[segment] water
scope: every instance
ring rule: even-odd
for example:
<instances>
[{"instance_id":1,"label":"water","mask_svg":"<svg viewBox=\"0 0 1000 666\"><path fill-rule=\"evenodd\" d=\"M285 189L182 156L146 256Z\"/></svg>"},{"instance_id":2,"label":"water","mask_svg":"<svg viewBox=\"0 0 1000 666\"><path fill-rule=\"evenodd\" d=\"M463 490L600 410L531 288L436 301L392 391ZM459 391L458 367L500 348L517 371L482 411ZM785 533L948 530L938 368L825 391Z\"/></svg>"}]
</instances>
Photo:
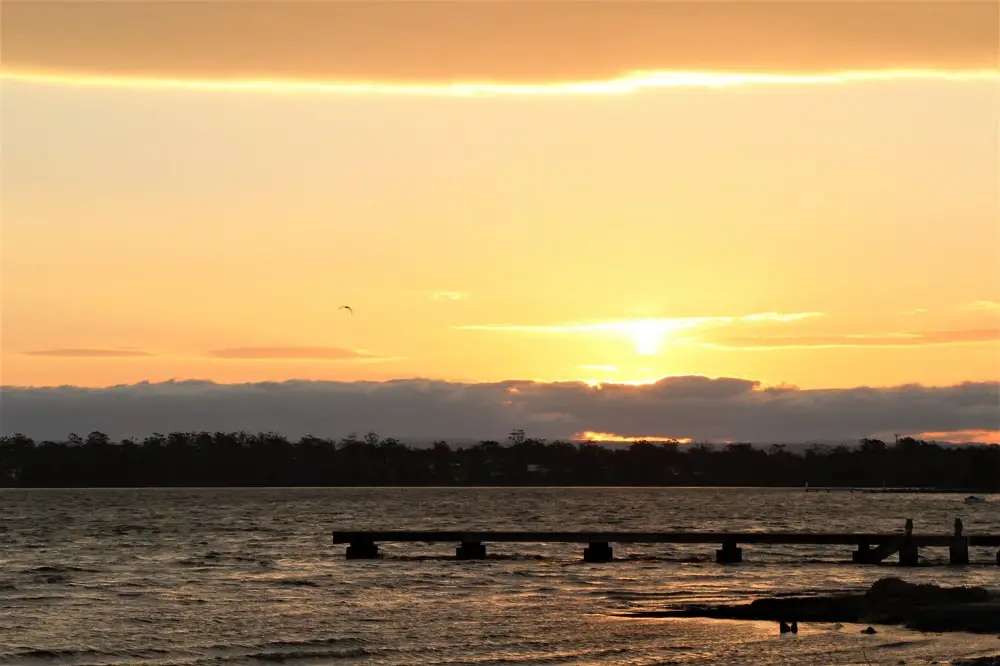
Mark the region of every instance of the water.
<instances>
[{"instance_id":1,"label":"water","mask_svg":"<svg viewBox=\"0 0 1000 666\"><path fill-rule=\"evenodd\" d=\"M757 596L787 592L862 589L881 576L896 575L913 581L1000 586L994 551L973 548L970 568L851 566L849 547L744 547L744 563L731 568L714 564L714 545L614 545L617 562L583 564L580 544L487 544L489 560L455 561L453 544L384 544L382 561L344 560L344 546L331 545L332 529L525 529L900 531L906 517L913 517L917 532L950 532L955 516L962 517L967 532L1000 533L1000 496L982 505L964 505L961 496L841 493L748 489L494 489L265 489L1 490L0 500L0 662L22 664L318 664L441 665L628 664L920 664L1000 652L997 636L922 634L888 626L874 636L862 636L855 625L805 624L798 635L779 635L773 623L634 618L626 613L699 600L747 601ZM947 550L924 549L921 557L945 563Z\"/></svg>"}]
</instances>

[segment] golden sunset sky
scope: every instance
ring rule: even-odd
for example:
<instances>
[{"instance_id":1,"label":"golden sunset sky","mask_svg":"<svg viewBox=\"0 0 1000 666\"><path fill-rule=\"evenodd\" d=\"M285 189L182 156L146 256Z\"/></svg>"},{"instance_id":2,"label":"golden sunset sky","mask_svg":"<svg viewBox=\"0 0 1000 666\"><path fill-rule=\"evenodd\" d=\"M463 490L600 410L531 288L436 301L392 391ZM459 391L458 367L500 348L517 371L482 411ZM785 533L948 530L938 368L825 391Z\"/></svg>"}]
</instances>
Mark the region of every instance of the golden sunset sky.
<instances>
[{"instance_id":1,"label":"golden sunset sky","mask_svg":"<svg viewBox=\"0 0 1000 666\"><path fill-rule=\"evenodd\" d=\"M997 2L388 3L12 2L3 6L2 384L10 386L90 386L195 378L225 383L292 379L378 380L416 376L473 383L511 379L633 381L676 375L739 377L809 389L1000 380L1000 83Z\"/></svg>"}]
</instances>

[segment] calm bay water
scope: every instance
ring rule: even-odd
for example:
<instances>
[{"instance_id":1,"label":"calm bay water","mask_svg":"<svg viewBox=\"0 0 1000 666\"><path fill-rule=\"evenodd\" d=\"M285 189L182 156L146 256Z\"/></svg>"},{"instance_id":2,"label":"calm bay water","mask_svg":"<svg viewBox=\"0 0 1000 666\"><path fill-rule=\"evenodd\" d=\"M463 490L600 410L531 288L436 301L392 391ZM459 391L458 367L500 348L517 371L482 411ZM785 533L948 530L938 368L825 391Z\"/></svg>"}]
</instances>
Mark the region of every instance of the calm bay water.
<instances>
[{"instance_id":1,"label":"calm bay water","mask_svg":"<svg viewBox=\"0 0 1000 666\"><path fill-rule=\"evenodd\" d=\"M615 563L583 564L580 545L489 544L486 561L454 561L454 544L385 544L379 561L345 561L344 546L331 545L332 529L526 529L900 531L906 517L914 518L916 532L950 533L954 517L962 517L967 532L1000 533L1000 496L982 505L965 505L961 496L851 493L805 493L800 490L718 489L256 489L0 490L0 662L15 664L268 664L629 664L940 664L957 657L1000 653L998 637L961 634L923 634L886 626L876 636L862 636L854 625L806 624L797 635L780 636L772 623L633 618L626 613L704 600L743 602L769 594L862 589L881 576L896 575L911 581L1000 586L1000 572L991 549L972 550L972 567L859 567L850 564L850 547L744 547L744 564L724 568L714 564L714 546L615 545ZM925 549L920 554L928 561L946 562L947 550Z\"/></svg>"}]
</instances>

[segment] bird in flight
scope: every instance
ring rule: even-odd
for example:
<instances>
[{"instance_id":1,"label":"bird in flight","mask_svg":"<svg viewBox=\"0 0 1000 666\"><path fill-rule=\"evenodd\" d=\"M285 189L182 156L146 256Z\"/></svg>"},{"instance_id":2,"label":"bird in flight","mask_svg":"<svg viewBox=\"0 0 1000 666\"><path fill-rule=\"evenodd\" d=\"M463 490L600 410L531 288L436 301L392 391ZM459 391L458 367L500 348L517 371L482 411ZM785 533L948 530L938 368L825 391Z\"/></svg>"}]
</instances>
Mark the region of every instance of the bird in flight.
<instances>
[{"instance_id":1,"label":"bird in flight","mask_svg":"<svg viewBox=\"0 0 1000 666\"><path fill-rule=\"evenodd\" d=\"M339 307L340 310L345 310L349 311L352 317L354 313L353 310L350 306L344 305Z\"/></svg>"}]
</instances>

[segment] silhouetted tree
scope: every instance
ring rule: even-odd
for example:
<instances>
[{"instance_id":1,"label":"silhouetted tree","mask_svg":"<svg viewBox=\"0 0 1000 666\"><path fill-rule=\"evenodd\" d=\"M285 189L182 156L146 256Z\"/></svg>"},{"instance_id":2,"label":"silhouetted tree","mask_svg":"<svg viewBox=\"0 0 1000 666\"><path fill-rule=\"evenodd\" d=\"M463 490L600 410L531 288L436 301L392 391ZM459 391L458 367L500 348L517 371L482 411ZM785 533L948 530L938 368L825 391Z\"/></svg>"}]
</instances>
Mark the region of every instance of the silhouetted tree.
<instances>
[{"instance_id":1,"label":"silhouetted tree","mask_svg":"<svg viewBox=\"0 0 1000 666\"><path fill-rule=\"evenodd\" d=\"M63 441L36 442L22 433L0 438L0 487L121 486L362 485L688 485L803 486L887 486L962 489L971 492L1000 492L1000 446L946 446L909 437L898 437L891 446L878 439L862 439L856 448L812 446L796 454L781 444L763 448L737 442L718 449L704 444L680 445L676 442L634 442L627 445L541 441L515 429L503 445L490 439L468 447L453 448L441 440L426 448L412 448L395 439L368 432L361 440L353 433L339 442L307 435L295 443L275 432L191 432L155 433L139 441L128 439L114 443L105 433L71 434Z\"/></svg>"}]
</instances>

